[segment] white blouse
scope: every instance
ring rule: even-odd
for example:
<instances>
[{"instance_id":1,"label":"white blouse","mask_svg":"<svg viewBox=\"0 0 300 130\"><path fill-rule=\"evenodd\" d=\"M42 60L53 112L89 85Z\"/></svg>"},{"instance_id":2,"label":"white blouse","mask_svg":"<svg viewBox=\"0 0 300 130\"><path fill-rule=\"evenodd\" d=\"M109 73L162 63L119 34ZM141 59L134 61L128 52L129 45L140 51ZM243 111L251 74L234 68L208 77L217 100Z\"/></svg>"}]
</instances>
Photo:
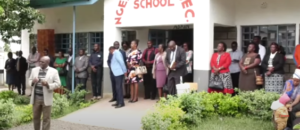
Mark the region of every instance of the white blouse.
<instances>
[{"instance_id":1,"label":"white blouse","mask_svg":"<svg viewBox=\"0 0 300 130\"><path fill-rule=\"evenodd\" d=\"M268 67L273 67L273 63L272 65L273 61L273 60L275 56L277 53L276 51L273 55L271 52L270 57L268 61Z\"/></svg>"}]
</instances>

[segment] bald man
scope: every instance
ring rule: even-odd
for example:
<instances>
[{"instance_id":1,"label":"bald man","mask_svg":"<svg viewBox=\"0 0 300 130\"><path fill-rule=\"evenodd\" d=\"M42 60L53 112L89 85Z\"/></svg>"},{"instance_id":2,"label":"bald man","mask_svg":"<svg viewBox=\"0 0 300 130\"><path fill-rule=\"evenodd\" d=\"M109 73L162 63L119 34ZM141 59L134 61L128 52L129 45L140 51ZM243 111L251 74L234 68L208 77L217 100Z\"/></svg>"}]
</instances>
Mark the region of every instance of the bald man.
<instances>
[{"instance_id":1,"label":"bald man","mask_svg":"<svg viewBox=\"0 0 300 130\"><path fill-rule=\"evenodd\" d=\"M53 90L60 87L61 85L59 75L57 70L51 67L49 67L50 59L48 56L45 56L40 59L38 67L33 68L29 78L29 84L32 88L31 99L30 104L34 105L33 106L33 114L34 130L40 130L41 122L41 117L43 117L42 130L50 130L50 126L51 108L53 101ZM41 116L42 114L43 112L43 116Z\"/></svg>"},{"instance_id":2,"label":"bald man","mask_svg":"<svg viewBox=\"0 0 300 130\"><path fill-rule=\"evenodd\" d=\"M187 74L186 61L186 55L185 50L181 47L176 45L175 40L174 42L173 40L169 42L169 49L165 52L167 52L165 62L169 69L168 80L167 84L168 88L168 94L172 95L176 95L177 93L176 88L176 84L179 84L180 82L180 77L182 77L182 78Z\"/></svg>"}]
</instances>

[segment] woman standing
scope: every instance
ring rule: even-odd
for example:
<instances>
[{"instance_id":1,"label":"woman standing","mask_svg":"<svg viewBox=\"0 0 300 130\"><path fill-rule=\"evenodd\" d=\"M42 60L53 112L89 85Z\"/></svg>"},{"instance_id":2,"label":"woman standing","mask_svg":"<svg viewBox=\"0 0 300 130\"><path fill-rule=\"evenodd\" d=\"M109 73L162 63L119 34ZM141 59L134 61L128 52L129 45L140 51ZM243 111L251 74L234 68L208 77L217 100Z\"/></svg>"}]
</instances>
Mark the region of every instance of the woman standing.
<instances>
[{"instance_id":1,"label":"woman standing","mask_svg":"<svg viewBox=\"0 0 300 130\"><path fill-rule=\"evenodd\" d=\"M168 75L169 70L165 62L166 54L165 49L166 51L166 47L162 44L161 43L158 47L158 52L155 56L152 72L153 76L153 79L156 79L156 86L158 89L158 94L160 99L163 95L162 87L166 84L167 77L167 73ZM164 94L164 97L166 97L166 94Z\"/></svg>"},{"instance_id":2,"label":"woman standing","mask_svg":"<svg viewBox=\"0 0 300 130\"><path fill-rule=\"evenodd\" d=\"M66 76L67 72L65 68L66 67L66 63L67 59L64 57L64 53L63 51L59 51L59 53L58 51L59 57L57 57L54 63L54 67L56 68L59 73L60 81L61 81L61 85L64 87L66 87Z\"/></svg>"},{"instance_id":3,"label":"woman standing","mask_svg":"<svg viewBox=\"0 0 300 130\"><path fill-rule=\"evenodd\" d=\"M193 75L192 70L193 70L192 66L192 62L193 52L191 49L190 51L187 43L185 43L184 42L183 47L186 53L186 65L188 74L184 77L184 82L193 82Z\"/></svg>"},{"instance_id":4,"label":"woman standing","mask_svg":"<svg viewBox=\"0 0 300 130\"><path fill-rule=\"evenodd\" d=\"M208 92L219 92L233 94L234 92L232 81L230 73L229 67L231 63L231 58L229 53L226 53L226 51L227 47L225 43L222 42L218 44L218 52L214 53L212 56L210 64L212 69L211 72L210 83L215 82L221 82L223 85L223 89L221 90L211 89L213 88L208 88Z\"/></svg>"},{"instance_id":5,"label":"woman standing","mask_svg":"<svg viewBox=\"0 0 300 130\"><path fill-rule=\"evenodd\" d=\"M258 45L254 43L250 43L247 48L247 52L240 61L239 64L241 71L239 79L239 86L240 90L245 91L252 91L256 89L258 89L258 87L256 84L256 74L260 74L260 72L259 65L261 61L260 57L258 53Z\"/></svg>"},{"instance_id":6,"label":"woman standing","mask_svg":"<svg viewBox=\"0 0 300 130\"><path fill-rule=\"evenodd\" d=\"M142 57L142 53L141 51L137 49L138 45L138 40L133 40L131 43L131 51L128 56L127 58L128 74L127 72L128 76L127 83L130 84L131 88L130 87L131 93L131 100L128 102L133 103L138 101L138 83L143 82L143 80L142 75L137 75L135 74L136 66L137 68L140 64Z\"/></svg>"},{"instance_id":7,"label":"woman standing","mask_svg":"<svg viewBox=\"0 0 300 130\"><path fill-rule=\"evenodd\" d=\"M282 93L284 82L284 68L285 60L283 55L278 52L279 48L278 44L276 43L272 43L270 47L270 53L265 56L263 60L261 65L265 71L264 73L265 75L265 91L270 92Z\"/></svg>"},{"instance_id":8,"label":"woman standing","mask_svg":"<svg viewBox=\"0 0 300 130\"><path fill-rule=\"evenodd\" d=\"M6 70L6 83L8 86L10 91L11 90L13 91L15 83L14 81L16 80L14 74L15 76L16 70L16 61L17 60L13 59L13 55L12 52L8 52L8 58L5 63L5 67L4 67Z\"/></svg>"}]
</instances>

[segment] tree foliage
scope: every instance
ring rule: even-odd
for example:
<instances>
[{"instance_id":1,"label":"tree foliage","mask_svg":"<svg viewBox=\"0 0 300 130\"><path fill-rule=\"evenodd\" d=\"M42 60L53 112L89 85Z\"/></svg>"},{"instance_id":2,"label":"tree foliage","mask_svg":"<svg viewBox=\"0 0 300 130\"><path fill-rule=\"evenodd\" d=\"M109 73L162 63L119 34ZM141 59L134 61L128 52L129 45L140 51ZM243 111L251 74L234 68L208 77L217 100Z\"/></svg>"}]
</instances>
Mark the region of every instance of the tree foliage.
<instances>
[{"instance_id":1,"label":"tree foliage","mask_svg":"<svg viewBox=\"0 0 300 130\"><path fill-rule=\"evenodd\" d=\"M37 10L29 6L29 0L0 0L0 35L2 35L2 39L7 43L12 36L20 36L20 35L21 30L28 29L30 32L36 22L41 24L45 22L45 17Z\"/></svg>"}]
</instances>

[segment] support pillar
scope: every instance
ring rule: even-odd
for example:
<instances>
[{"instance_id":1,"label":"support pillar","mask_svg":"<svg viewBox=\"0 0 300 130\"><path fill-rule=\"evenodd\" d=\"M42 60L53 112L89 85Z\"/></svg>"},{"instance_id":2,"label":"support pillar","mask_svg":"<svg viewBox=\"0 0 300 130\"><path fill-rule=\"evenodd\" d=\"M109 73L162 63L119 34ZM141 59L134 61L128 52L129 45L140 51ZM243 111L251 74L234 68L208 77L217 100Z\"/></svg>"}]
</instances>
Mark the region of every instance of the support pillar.
<instances>
[{"instance_id":1,"label":"support pillar","mask_svg":"<svg viewBox=\"0 0 300 130\"><path fill-rule=\"evenodd\" d=\"M104 37L103 35L104 40L103 45L103 81L102 85L103 87L102 91L104 96L107 94L111 94L112 93L112 89L110 77L110 71L108 67L107 63L109 52L109 47L112 46L115 41L118 41L121 45L122 36L121 29L116 27L114 15L111 15L111 12L115 12L114 8L110 8L111 6L109 5L114 4L112 1L104 1L104 21L103 26L104 24L103 32L104 30Z\"/></svg>"},{"instance_id":2,"label":"support pillar","mask_svg":"<svg viewBox=\"0 0 300 130\"><path fill-rule=\"evenodd\" d=\"M214 45L213 40L213 35L214 25L211 19L210 12L210 0L203 0L199 1L195 1L195 5L199 8L195 8L195 12L194 33L194 82L198 83L198 91L207 91L208 86L209 82L210 70L210 60L214 50L213 45Z\"/></svg>"}]
</instances>

